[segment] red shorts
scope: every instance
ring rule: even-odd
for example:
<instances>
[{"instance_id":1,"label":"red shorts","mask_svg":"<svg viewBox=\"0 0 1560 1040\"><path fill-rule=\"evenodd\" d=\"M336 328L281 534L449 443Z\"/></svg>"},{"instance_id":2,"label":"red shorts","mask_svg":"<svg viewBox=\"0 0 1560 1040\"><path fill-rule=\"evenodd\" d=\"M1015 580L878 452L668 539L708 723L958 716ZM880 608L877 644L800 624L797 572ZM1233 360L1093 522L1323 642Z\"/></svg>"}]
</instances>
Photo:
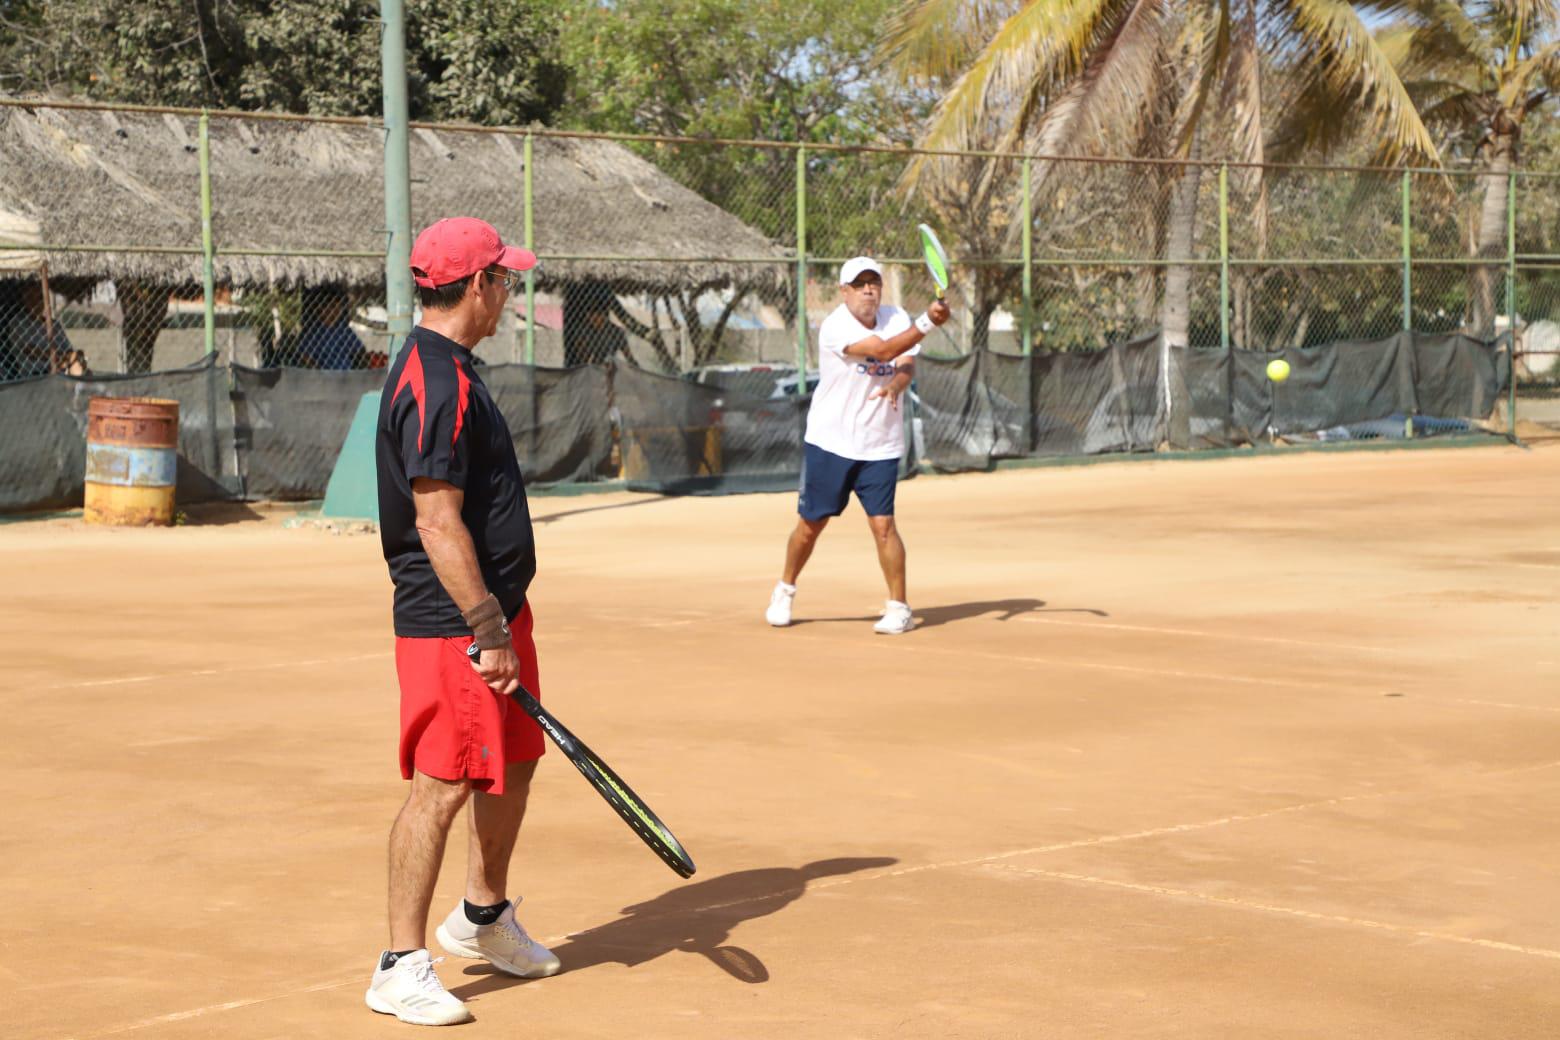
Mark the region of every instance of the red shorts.
<instances>
[{"instance_id":1,"label":"red shorts","mask_svg":"<svg viewBox=\"0 0 1560 1040\"><path fill-rule=\"evenodd\" d=\"M475 789L497 795L504 793L505 765L536 760L544 754L544 737L538 725L512 698L494 693L471 665L465 651L473 640L470 636L435 638L396 637L396 665L401 694L399 757L403 778L410 779L414 769L441 780L471 780ZM514 649L519 658L519 682L536 697L541 697L531 609L528 602L510 624Z\"/></svg>"}]
</instances>

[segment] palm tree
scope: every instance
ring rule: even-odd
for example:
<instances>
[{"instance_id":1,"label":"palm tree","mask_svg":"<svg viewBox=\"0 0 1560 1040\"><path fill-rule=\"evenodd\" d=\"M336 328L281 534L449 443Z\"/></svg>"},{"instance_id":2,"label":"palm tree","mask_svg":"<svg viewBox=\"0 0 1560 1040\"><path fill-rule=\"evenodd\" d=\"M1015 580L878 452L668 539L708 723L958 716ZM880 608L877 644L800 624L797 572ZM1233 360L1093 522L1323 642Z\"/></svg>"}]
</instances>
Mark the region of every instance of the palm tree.
<instances>
[{"instance_id":1,"label":"palm tree","mask_svg":"<svg viewBox=\"0 0 1560 1040\"><path fill-rule=\"evenodd\" d=\"M1191 266L1177 263L1193 256L1201 167L1172 161L1198 158L1200 141L1211 140L1215 124L1227 134L1235 160L1259 164L1266 159L1265 76L1277 67L1292 89L1316 98L1348 99L1347 118L1382 141L1392 155L1438 161L1437 150L1388 58L1347 0L907 0L882 42L883 57L908 80L949 84L917 143L928 149L986 149L1034 156L1128 154L1173 160L1152 178L1154 220L1149 244L1168 258L1160 309L1163 394L1169 407L1169 349L1189 343ZM950 194L948 170L961 164L923 155L907 167L903 187L934 199ZM974 204L1001 199L1003 163L988 159L980 176L966 179ZM1259 242L1264 232L1265 193L1260 165L1241 173L1257 201L1255 219ZM1059 164L1036 159L1035 192L1060 173ZM1074 167L1067 180L1084 175Z\"/></svg>"},{"instance_id":2,"label":"palm tree","mask_svg":"<svg viewBox=\"0 0 1560 1040\"><path fill-rule=\"evenodd\" d=\"M1560 10L1555 0L1371 0L1369 7L1397 21L1377 34L1380 46L1390 58L1425 123L1478 164L1482 185L1477 224L1469 244L1472 255L1485 261L1504 256L1510 171L1516 166L1524 123L1560 89L1560 42L1553 37ZM1488 262L1474 266L1471 325L1473 334L1488 337L1494 330L1496 268Z\"/></svg>"}]
</instances>

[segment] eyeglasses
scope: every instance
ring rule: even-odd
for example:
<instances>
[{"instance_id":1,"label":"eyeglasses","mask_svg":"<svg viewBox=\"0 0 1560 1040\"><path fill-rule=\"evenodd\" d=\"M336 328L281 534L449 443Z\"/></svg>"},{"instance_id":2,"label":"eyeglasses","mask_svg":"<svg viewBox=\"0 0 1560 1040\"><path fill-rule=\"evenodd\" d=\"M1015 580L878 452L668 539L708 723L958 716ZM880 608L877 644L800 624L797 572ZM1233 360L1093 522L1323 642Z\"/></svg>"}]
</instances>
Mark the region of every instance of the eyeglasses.
<instances>
[{"instance_id":1,"label":"eyeglasses","mask_svg":"<svg viewBox=\"0 0 1560 1040\"><path fill-rule=\"evenodd\" d=\"M488 276L504 285L507 291L512 294L518 291L524 283L523 273L505 268L489 268L484 271Z\"/></svg>"}]
</instances>

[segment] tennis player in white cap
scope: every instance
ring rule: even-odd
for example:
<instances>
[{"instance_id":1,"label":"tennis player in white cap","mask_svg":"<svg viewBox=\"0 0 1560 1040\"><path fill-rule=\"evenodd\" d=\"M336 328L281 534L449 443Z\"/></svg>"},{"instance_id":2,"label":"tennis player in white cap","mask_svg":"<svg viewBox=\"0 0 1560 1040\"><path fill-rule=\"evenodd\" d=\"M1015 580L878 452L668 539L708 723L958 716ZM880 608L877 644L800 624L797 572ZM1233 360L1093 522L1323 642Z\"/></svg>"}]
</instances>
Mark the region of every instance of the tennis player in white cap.
<instances>
[{"instance_id":1,"label":"tennis player in white cap","mask_svg":"<svg viewBox=\"0 0 1560 1040\"><path fill-rule=\"evenodd\" d=\"M895 494L900 460L904 453L904 425L898 402L914 377L914 359L925 336L948 319L951 311L943 301L935 300L914 320L904 309L882 303L882 268L873 258L858 255L842 265L839 275L842 302L819 327L820 382L813 396L806 427L798 523L789 537L782 574L765 615L769 625L789 626L798 578L829 518L841 515L853 490L867 515L888 590L887 606L873 630L882 634L902 634L915 624L906 591L906 551L895 522Z\"/></svg>"}]
</instances>

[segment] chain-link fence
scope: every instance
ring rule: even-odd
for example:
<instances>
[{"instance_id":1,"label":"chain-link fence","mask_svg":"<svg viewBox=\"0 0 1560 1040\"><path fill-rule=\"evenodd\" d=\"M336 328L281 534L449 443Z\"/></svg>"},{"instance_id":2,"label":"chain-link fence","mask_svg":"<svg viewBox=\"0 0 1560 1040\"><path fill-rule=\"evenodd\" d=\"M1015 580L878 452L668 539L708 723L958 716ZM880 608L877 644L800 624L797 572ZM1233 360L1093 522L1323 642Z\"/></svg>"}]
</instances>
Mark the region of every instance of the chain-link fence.
<instances>
[{"instance_id":1,"label":"chain-link fence","mask_svg":"<svg viewBox=\"0 0 1560 1040\"><path fill-rule=\"evenodd\" d=\"M1515 364L1513 402L1515 416L1544 429L1560 430L1560 176L1544 172L1524 171L1512 178L1511 212L1514 257L1511 273L1512 310L1518 317L1517 331L1520 345Z\"/></svg>"},{"instance_id":2,"label":"chain-link fence","mask_svg":"<svg viewBox=\"0 0 1560 1040\"><path fill-rule=\"evenodd\" d=\"M1483 339L1550 317L1560 179L1533 172L1417 171L923 152L776 142L726 142L428 126L413 130L412 220L418 228L454 211L478 214L537 251L544 263L481 352L485 359L570 367L618 358L674 375L722 362L802 363L818 318L838 303L833 269L858 252L894 261L886 298L919 308L931 289L915 258L914 224L930 221L954 253L956 318L945 339L958 351L1094 350L1159 332L1170 344L1272 351L1414 331L1461 332ZM0 377L58 371L137 372L186 364L209 352L252 367L367 368L384 362L382 131L369 120L319 120L6 101L0 109L0 140L13 160L1 175L0 304L8 329Z\"/></svg>"},{"instance_id":3,"label":"chain-link fence","mask_svg":"<svg viewBox=\"0 0 1560 1040\"><path fill-rule=\"evenodd\" d=\"M1485 344L1508 405L1544 400L1560 381L1560 175L1532 171L1412 170L930 152L793 142L730 142L424 125L411 133L413 226L458 213L480 216L542 258L477 354L483 363L569 368L610 363L727 391L716 409L743 416L776 410L752 403L804 396L815 379L817 325L839 303L838 264L862 252L884 261L886 300L918 312L933 293L919 257L914 225L930 222L952 253L954 318L927 342L926 358L1104 356L1096 361L1029 363L1021 382L996 363L963 366L982 380L979 408L1001 417L985 427L932 389L952 377L921 370L913 409L919 446L947 442L974 459L1041 450L1129 450L1226 442L1243 430L1237 375L1273 355L1305 360L1409 334L1452 334ZM253 370L365 371L384 366L395 347L385 331L383 129L372 119L321 119L0 100L0 381L173 370L208 358ZM1355 366L1346 358L1312 392L1349 399ZM1319 422L1357 409L1298 408ZM1285 423L1252 419L1256 435L1274 436ZM1396 358L1415 359L1419 348L1380 347ZM1048 425L1085 431L1048 441ZM1491 395L1457 395L1463 412ZM1057 418L1088 403L1088 421ZM1413 412L1426 394L1392 401ZM1412 415L1386 417L1412 431ZM1099 399L1072 399L1093 384Z\"/></svg>"}]
</instances>

